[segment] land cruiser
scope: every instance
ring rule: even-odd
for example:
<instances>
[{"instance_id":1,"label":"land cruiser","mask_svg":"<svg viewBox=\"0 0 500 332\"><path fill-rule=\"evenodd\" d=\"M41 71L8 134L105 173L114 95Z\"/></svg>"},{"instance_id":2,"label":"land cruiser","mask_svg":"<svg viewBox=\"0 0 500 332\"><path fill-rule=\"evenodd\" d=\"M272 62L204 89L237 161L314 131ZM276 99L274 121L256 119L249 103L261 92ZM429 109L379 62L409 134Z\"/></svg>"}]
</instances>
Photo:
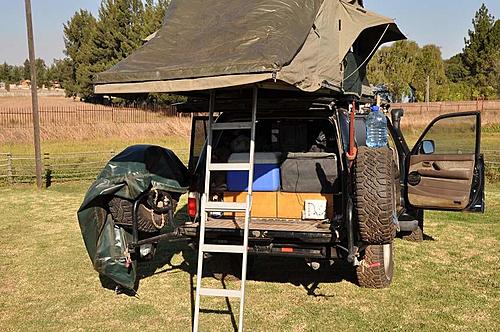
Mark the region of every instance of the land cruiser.
<instances>
[{"instance_id":1,"label":"land cruiser","mask_svg":"<svg viewBox=\"0 0 500 332\"><path fill-rule=\"evenodd\" d=\"M155 243L163 239L190 241L198 250L197 278L193 330L198 331L201 296L240 297L239 329L242 330L248 255L275 255L303 257L315 268L321 262L344 259L356 267L359 285L376 288L387 287L394 276L394 239L397 233L406 238L423 239L423 210L484 211L484 164L480 149L480 112L472 112L443 115L431 122L410 150L399 127L404 111L395 109L388 113L389 145L374 149L366 146L366 113L375 100L366 77L367 64L381 44L406 39L393 20L366 10L361 0L283 0L279 1L203 0L173 1L167 11L164 25L146 44L118 63L95 77L95 93L125 98L152 93L175 93L188 97L188 102L177 107L180 112L190 112L193 117L189 163L187 169L171 150L155 146L131 146L110 161L88 192L77 215L86 246L95 269L103 276L126 288L136 287L136 261L153 256ZM231 254L240 258L241 286L239 290L205 288L202 284L203 263L207 255ZM174 211L181 195L187 192L189 221L182 224L174 218Z\"/></svg>"}]
</instances>

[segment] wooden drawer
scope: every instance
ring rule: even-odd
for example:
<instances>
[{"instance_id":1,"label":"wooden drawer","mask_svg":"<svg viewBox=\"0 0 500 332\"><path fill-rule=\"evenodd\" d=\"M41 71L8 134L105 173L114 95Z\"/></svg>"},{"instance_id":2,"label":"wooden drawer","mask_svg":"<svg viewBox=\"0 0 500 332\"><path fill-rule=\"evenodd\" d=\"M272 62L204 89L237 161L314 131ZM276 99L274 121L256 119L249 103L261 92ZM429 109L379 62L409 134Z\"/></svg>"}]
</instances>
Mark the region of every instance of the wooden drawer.
<instances>
[{"instance_id":1,"label":"wooden drawer","mask_svg":"<svg viewBox=\"0 0 500 332\"><path fill-rule=\"evenodd\" d=\"M253 195L252 217L257 218L277 218L277 192L253 192L252 197ZM246 202L247 193L245 192L224 192L224 202ZM243 217L245 213L236 213L236 216Z\"/></svg>"}]
</instances>

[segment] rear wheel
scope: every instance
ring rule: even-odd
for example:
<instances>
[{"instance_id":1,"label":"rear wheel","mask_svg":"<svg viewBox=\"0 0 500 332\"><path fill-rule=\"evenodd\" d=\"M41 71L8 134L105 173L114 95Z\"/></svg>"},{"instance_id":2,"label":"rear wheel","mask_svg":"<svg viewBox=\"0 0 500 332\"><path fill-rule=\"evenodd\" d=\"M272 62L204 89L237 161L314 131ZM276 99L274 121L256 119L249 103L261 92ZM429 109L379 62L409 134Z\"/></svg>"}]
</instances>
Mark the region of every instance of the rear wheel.
<instances>
[{"instance_id":1,"label":"rear wheel","mask_svg":"<svg viewBox=\"0 0 500 332\"><path fill-rule=\"evenodd\" d=\"M356 269L358 282L361 287L372 288L384 288L389 286L392 280L394 272L394 254L393 243L381 245L370 245L365 249L364 254L361 260L361 264Z\"/></svg>"},{"instance_id":2,"label":"rear wheel","mask_svg":"<svg viewBox=\"0 0 500 332\"><path fill-rule=\"evenodd\" d=\"M366 147L360 147L354 168L355 174L354 188L355 204L355 215L358 221L360 238L362 242L373 244L386 244L392 242L396 234L396 225L394 221L397 206L396 201L395 170L392 151L388 148L384 147L375 149Z\"/></svg>"},{"instance_id":3,"label":"rear wheel","mask_svg":"<svg viewBox=\"0 0 500 332\"><path fill-rule=\"evenodd\" d=\"M410 232L402 232L401 237L404 240L414 242L421 242L424 240L423 225L423 220L422 220L418 222L418 226L414 231Z\"/></svg>"}]
</instances>

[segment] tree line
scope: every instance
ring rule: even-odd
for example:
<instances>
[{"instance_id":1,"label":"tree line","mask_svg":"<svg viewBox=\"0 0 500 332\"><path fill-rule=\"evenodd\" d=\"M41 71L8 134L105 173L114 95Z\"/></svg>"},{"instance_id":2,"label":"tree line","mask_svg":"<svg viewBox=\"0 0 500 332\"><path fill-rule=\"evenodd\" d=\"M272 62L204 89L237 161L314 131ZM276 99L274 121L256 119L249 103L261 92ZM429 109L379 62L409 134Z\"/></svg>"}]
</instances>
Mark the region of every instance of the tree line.
<instances>
[{"instance_id":1,"label":"tree line","mask_svg":"<svg viewBox=\"0 0 500 332\"><path fill-rule=\"evenodd\" d=\"M426 45L421 47L413 41L400 41L379 50L370 62L367 69L369 82L377 84L384 84L393 97L394 101L400 101L414 90L418 101L425 101L427 79L429 79L430 94L429 101L456 100L470 100L478 98L500 98L500 21L490 14L484 3L476 13L472 21L472 28L468 32L462 52L447 60L443 60L440 48L435 45Z\"/></svg>"},{"instance_id":2,"label":"tree line","mask_svg":"<svg viewBox=\"0 0 500 332\"><path fill-rule=\"evenodd\" d=\"M61 82L66 82L69 78L70 66L69 59L63 59L61 60L55 59L51 65L47 65L43 59L37 58L35 63L37 75L37 84L40 89L42 86L50 87ZM31 70L29 60L26 59L23 65L10 65L5 62L0 65L0 82L4 82L7 87L11 84L19 84L22 80L31 80Z\"/></svg>"}]
</instances>

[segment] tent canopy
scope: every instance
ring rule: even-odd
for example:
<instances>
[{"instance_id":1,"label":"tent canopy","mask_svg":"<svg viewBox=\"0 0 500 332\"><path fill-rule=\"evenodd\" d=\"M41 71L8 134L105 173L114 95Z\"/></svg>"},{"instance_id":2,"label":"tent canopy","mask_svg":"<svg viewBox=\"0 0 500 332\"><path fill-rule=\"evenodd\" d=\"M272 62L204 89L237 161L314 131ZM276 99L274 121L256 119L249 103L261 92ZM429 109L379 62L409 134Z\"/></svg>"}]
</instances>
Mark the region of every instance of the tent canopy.
<instances>
[{"instance_id":1,"label":"tent canopy","mask_svg":"<svg viewBox=\"0 0 500 332\"><path fill-rule=\"evenodd\" d=\"M164 25L151 40L112 68L97 75L95 92L105 94L161 92L182 92L236 86L270 80L283 82L310 93L325 88L343 92L345 78L357 77L362 80L359 74L380 44L405 38L392 19L367 11L357 1L321 0L173 0L167 11ZM357 65L346 66L345 61L347 54L356 53Z\"/></svg>"}]
</instances>

